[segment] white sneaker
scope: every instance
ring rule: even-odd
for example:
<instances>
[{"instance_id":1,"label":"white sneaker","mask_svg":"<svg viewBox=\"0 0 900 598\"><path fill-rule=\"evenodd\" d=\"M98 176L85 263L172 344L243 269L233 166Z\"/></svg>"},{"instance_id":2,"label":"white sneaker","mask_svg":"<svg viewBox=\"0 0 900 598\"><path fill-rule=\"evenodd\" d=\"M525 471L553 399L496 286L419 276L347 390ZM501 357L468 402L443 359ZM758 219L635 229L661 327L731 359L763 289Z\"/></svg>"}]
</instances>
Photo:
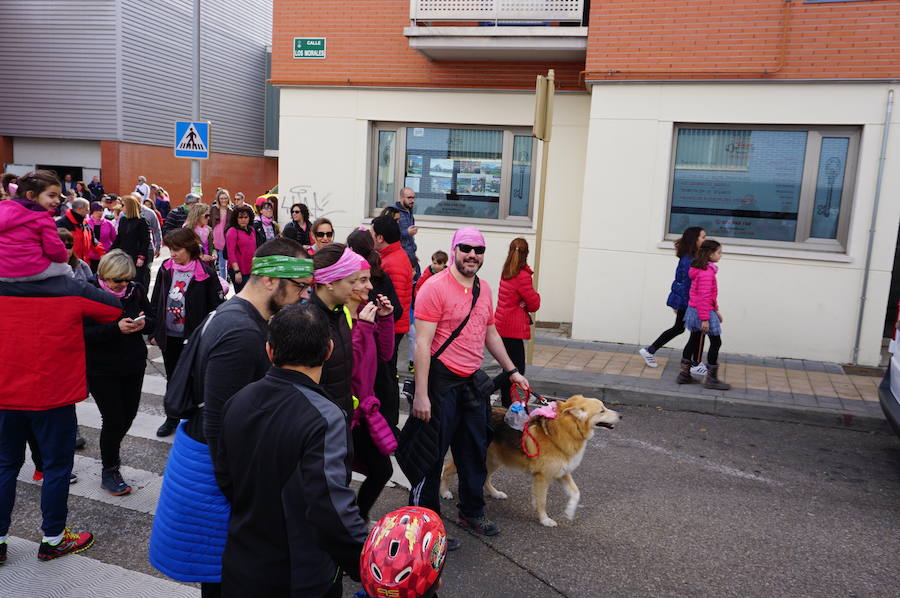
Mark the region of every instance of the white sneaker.
<instances>
[{"instance_id":1,"label":"white sneaker","mask_svg":"<svg viewBox=\"0 0 900 598\"><path fill-rule=\"evenodd\" d=\"M706 376L708 373L708 369L704 363L700 363L696 365L691 367L690 371L692 375L701 376Z\"/></svg>"},{"instance_id":2,"label":"white sneaker","mask_svg":"<svg viewBox=\"0 0 900 598\"><path fill-rule=\"evenodd\" d=\"M654 355L648 351L644 348L641 348L638 353L643 358L645 362L648 367L654 368L658 367L658 363Z\"/></svg>"}]
</instances>

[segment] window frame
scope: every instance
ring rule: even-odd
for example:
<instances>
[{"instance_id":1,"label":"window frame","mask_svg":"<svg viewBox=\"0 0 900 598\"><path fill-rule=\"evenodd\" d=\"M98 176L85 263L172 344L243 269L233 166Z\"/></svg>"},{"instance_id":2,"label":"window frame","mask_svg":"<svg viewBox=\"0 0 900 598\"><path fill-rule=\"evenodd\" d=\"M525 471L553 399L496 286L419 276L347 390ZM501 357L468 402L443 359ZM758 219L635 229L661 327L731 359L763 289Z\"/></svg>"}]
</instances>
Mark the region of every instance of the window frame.
<instances>
[{"instance_id":1,"label":"window frame","mask_svg":"<svg viewBox=\"0 0 900 598\"><path fill-rule=\"evenodd\" d=\"M539 146L536 139L532 135L532 127L450 123L392 122L372 121L370 128L369 153L367 164L369 169L367 198L369 218L377 216L384 208L377 205L378 166L378 149L379 133L383 131L395 131L394 164L394 179L400 186L395 189L395 203L399 196L399 190L405 184L406 172L406 138L408 129L416 127L499 131L503 132L501 167L501 185L498 209L498 218L494 219L415 214L417 224L440 223L487 225L523 229L533 227L537 194L535 187L538 164ZM531 169L529 183L529 193L528 216L514 216L509 214L511 195L514 139L517 135L531 138Z\"/></svg>"},{"instance_id":2,"label":"window frame","mask_svg":"<svg viewBox=\"0 0 900 598\"><path fill-rule=\"evenodd\" d=\"M730 237L721 237L724 243L748 246L794 249L846 254L848 250L848 241L859 156L862 127L854 125L782 125L719 123L677 122L673 124L667 182L667 201L663 232L664 240L674 240L680 238L680 233L669 233L674 185L678 132L683 129L705 129L771 131L807 131L807 138L796 229L794 241L784 241ZM836 239L823 239L810 237L816 193L816 186L822 142L824 137L844 137L849 138Z\"/></svg>"}]
</instances>

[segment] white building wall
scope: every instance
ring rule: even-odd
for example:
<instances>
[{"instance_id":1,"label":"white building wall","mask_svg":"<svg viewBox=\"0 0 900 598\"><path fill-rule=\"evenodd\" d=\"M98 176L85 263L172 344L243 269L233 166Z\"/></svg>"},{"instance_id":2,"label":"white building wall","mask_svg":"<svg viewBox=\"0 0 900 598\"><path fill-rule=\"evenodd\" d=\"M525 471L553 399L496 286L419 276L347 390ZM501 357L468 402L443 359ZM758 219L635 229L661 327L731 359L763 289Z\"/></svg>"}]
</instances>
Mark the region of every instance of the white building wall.
<instances>
[{"instance_id":1,"label":"white building wall","mask_svg":"<svg viewBox=\"0 0 900 598\"><path fill-rule=\"evenodd\" d=\"M673 313L665 304L676 262L670 243L664 243L674 123L778 124L801 125L855 125L863 127L854 192L847 255L829 255L793 250L760 250L732 245L725 239L719 279L719 300L723 315L723 350L727 352L847 362L851 360L858 313L888 88L882 84L693 83L683 84L593 85L578 251L573 330L573 337L631 343L648 343L673 322ZM894 110L869 285L859 363L876 365L880 358L881 338L900 212L900 111ZM682 347L687 335L674 340L672 346Z\"/></svg>"},{"instance_id":2,"label":"white building wall","mask_svg":"<svg viewBox=\"0 0 900 598\"><path fill-rule=\"evenodd\" d=\"M478 125L531 126L535 96L525 93L503 93L283 88L281 94L279 181L283 219L289 218L287 210L294 201L308 204L314 216L328 216L334 222L337 240L343 240L358 225L369 220L370 138L372 122L409 122ZM571 321L579 224L590 96L583 94L565 94L556 97L552 148L549 161L540 289L544 301L537 318L543 321ZM481 276L496 290L510 240L520 235L534 247L534 226L518 227L487 223L480 227L487 237L488 253ZM432 253L440 248L447 251L456 224L419 221L418 256L426 266ZM533 201L538 197L538 177L536 173ZM535 172L540 161L540 152L534 156Z\"/></svg>"},{"instance_id":3,"label":"white building wall","mask_svg":"<svg viewBox=\"0 0 900 598\"><path fill-rule=\"evenodd\" d=\"M101 150L99 141L82 140L15 137L13 148L14 160L16 164L29 165L33 168L37 164L63 165L93 169L99 169L101 165Z\"/></svg>"}]
</instances>

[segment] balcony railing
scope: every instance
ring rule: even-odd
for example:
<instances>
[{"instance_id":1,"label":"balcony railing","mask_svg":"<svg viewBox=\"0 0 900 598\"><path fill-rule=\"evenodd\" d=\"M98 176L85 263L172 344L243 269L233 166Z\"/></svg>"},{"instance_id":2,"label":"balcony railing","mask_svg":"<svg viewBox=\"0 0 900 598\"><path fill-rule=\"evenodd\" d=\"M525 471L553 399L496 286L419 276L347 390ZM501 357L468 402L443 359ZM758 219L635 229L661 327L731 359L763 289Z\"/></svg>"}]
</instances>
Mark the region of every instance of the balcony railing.
<instances>
[{"instance_id":1,"label":"balcony railing","mask_svg":"<svg viewBox=\"0 0 900 598\"><path fill-rule=\"evenodd\" d=\"M410 16L413 26L422 22L449 21L463 22L470 21L493 25L516 24L569 23L581 24L586 19L584 14L584 0L410 0Z\"/></svg>"}]
</instances>

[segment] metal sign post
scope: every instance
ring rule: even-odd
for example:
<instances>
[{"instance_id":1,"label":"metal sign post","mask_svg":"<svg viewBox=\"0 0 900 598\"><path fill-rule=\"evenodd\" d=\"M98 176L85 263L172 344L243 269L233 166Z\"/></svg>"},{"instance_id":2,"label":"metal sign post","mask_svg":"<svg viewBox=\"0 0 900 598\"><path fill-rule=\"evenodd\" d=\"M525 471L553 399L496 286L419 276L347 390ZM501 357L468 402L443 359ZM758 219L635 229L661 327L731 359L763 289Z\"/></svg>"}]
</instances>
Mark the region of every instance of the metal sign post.
<instances>
[{"instance_id":1,"label":"metal sign post","mask_svg":"<svg viewBox=\"0 0 900 598\"><path fill-rule=\"evenodd\" d=\"M533 132L533 137L543 140L541 156L540 183L540 192L535 235L534 254L534 269L533 282L535 289L539 290L539 280L541 269L542 233L546 192L546 183L548 159L552 129L553 103L555 87L555 72L551 68L546 77L541 75L537 76L535 95L535 114ZM526 361L530 366L533 362L533 358L535 338L535 329L534 318L532 318L531 335L526 350Z\"/></svg>"}]
</instances>

